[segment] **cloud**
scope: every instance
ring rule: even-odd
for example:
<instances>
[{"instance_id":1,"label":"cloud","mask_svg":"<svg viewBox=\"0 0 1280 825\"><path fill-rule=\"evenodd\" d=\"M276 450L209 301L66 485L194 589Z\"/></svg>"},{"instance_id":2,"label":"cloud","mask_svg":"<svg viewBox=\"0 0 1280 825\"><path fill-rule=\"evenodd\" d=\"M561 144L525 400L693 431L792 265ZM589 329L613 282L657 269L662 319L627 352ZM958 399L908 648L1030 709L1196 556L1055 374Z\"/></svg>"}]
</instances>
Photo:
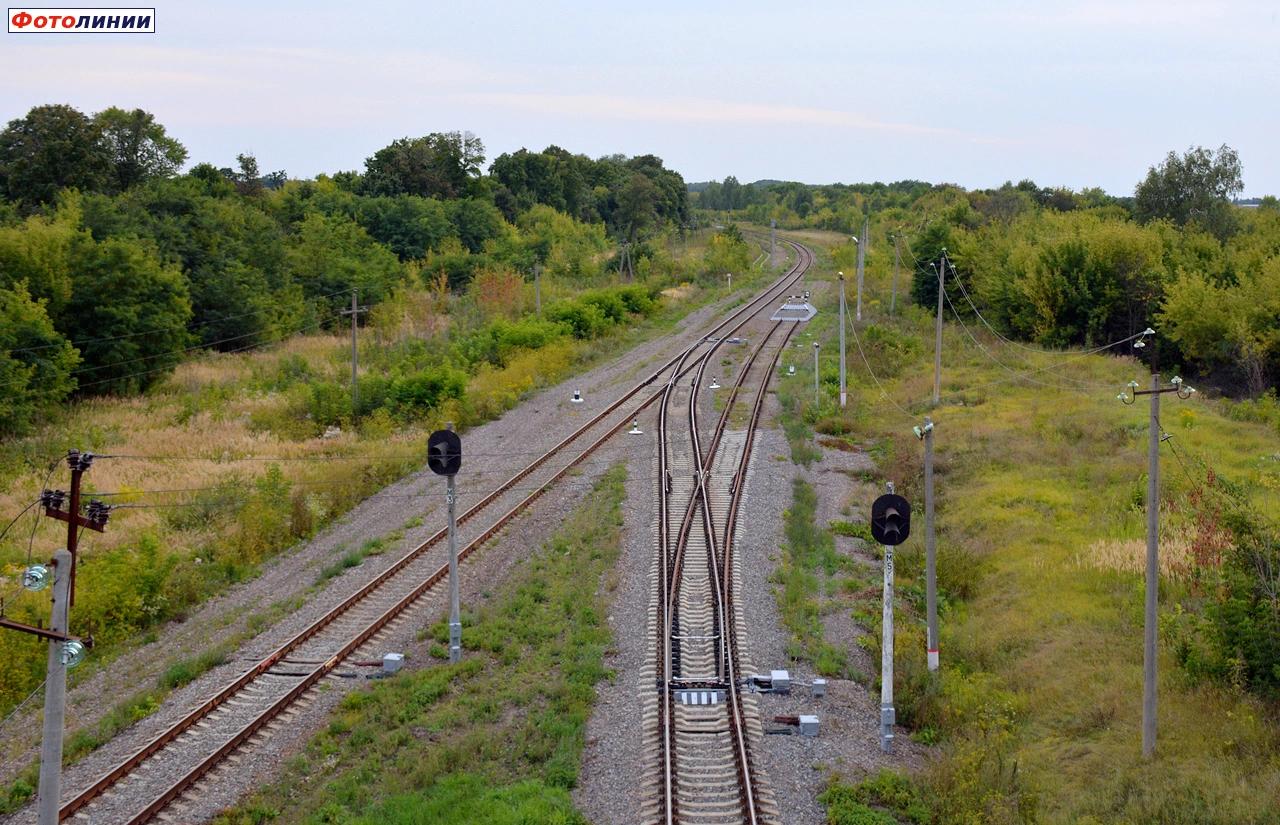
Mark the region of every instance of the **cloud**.
<instances>
[{"instance_id":1,"label":"cloud","mask_svg":"<svg viewBox=\"0 0 1280 825\"><path fill-rule=\"evenodd\" d=\"M571 117L667 123L757 126L803 126L853 130L922 137L944 137L982 143L1002 143L1001 139L969 134L950 128L882 120L842 110L763 103L742 103L715 99L676 97L656 98L595 94L552 94L531 92L527 93L465 93L451 96L452 100L465 104L490 106Z\"/></svg>"}]
</instances>

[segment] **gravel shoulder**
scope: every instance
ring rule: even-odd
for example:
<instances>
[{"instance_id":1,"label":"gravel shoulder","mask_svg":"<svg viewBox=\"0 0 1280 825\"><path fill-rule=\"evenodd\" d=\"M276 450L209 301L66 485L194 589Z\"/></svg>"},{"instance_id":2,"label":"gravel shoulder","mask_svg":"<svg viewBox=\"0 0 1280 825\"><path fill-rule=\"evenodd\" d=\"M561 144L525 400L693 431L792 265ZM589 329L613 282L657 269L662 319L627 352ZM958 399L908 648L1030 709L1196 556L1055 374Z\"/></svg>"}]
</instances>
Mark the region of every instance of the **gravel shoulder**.
<instances>
[{"instance_id":1,"label":"gravel shoulder","mask_svg":"<svg viewBox=\"0 0 1280 825\"><path fill-rule=\"evenodd\" d=\"M616 676L598 686L596 706L587 727L587 742L575 802L595 825L629 825L636 821L637 803L648 792L640 766L644 766L641 674L648 655L645 633L655 505L651 455L628 478L623 552L619 561L609 617L616 641L605 662ZM737 549L742 565L737 601L752 631L746 656L761 670L786 668L797 685L808 685L816 675L808 664L787 658L788 635L781 623L773 575L783 556L784 512L792 500L792 479L803 478L817 490L819 524L841 517L851 502L861 502L869 486L857 478L874 467L867 455L823 448L823 458L807 469L793 464L784 434L777 423L778 403L772 391L765 402L761 429L757 433L737 537ZM834 772L855 780L884 767L915 769L922 765L924 750L901 731L891 756L879 752L879 697L858 680L829 679L827 696L814 700L807 686L800 686L789 696L762 694L760 707L766 731L783 727L773 722L774 715L815 714L821 719L819 738L766 734L755 756L787 825L820 825L827 820L816 798ZM879 667L855 641L863 633L844 606L833 604L823 618L826 638L845 647L856 670L874 675ZM878 572L881 563L855 540L838 539L837 549Z\"/></svg>"}]
</instances>

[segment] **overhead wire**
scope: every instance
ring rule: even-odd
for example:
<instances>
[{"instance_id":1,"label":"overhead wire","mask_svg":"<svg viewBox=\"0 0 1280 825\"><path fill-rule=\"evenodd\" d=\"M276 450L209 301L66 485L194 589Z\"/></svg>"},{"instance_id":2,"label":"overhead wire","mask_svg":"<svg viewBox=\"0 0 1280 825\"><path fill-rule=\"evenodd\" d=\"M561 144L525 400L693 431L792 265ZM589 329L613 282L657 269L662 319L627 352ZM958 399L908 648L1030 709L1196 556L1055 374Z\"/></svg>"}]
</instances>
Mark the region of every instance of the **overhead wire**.
<instances>
[{"instance_id":1,"label":"overhead wire","mask_svg":"<svg viewBox=\"0 0 1280 825\"><path fill-rule=\"evenodd\" d=\"M182 329L193 331L210 325L243 318L273 310L276 307L267 307L240 314L205 321L189 327L185 324L173 325L111 336L67 342L76 347L88 344L97 343L102 343ZM58 342L6 351L10 354L15 354L62 346L62 342ZM318 296L319 299L325 299L349 293L351 289L344 289Z\"/></svg>"},{"instance_id":2,"label":"overhead wire","mask_svg":"<svg viewBox=\"0 0 1280 825\"><path fill-rule=\"evenodd\" d=\"M871 377L882 397L911 421L915 422L919 418L910 412L889 395L878 377L875 373L863 348L855 324L851 316L847 319L857 348L868 373Z\"/></svg>"}]
</instances>

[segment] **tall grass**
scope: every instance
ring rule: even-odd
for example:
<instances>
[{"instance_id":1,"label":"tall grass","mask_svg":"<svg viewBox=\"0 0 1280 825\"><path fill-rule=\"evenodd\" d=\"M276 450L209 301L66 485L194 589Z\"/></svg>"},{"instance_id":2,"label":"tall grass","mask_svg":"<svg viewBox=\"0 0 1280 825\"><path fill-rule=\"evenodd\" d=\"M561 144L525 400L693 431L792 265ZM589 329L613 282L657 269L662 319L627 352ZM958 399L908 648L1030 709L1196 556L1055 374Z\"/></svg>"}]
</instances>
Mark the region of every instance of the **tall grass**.
<instances>
[{"instance_id":1,"label":"tall grass","mask_svg":"<svg viewBox=\"0 0 1280 825\"><path fill-rule=\"evenodd\" d=\"M1013 380L951 323L945 335L942 404L930 411L931 346L873 347L866 353L882 384L876 386L850 339L850 409L843 413L802 399L799 416L848 431L840 437L872 447L881 473L921 508L919 446L909 430L926 413L936 422L942 671L930 677L920 634L900 634L895 658L900 719L939 744L938 758L918 778L938 823L1089 823L1122 822L1271 823L1280 821L1275 801L1280 798L1280 706L1242 689L1243 683L1194 669L1196 635L1185 626L1207 603L1205 568L1215 556L1214 519L1193 500L1206 481L1192 457L1201 456L1257 514L1280 512L1280 488L1272 482L1275 433L1268 413L1205 400L1169 402L1164 424L1174 443L1163 448L1162 508L1166 524L1161 586L1160 731L1157 761L1140 759L1143 580L1136 551L1144 545L1145 411L1119 405L1114 395L1143 369L1129 357L1093 356L1035 374L1036 381ZM863 344L895 338L929 341L928 316L908 306L895 321L870 312L874 336L860 329ZM917 610L910 594L923 591L919 526L900 551L899 586L908 610ZM1015 350L975 331L986 347L1020 372L1045 367L1056 359ZM821 314L813 324L826 352L834 351L834 328ZM884 275L868 277L869 293L887 294ZM837 388L824 367L822 382L828 398Z\"/></svg>"}]
</instances>

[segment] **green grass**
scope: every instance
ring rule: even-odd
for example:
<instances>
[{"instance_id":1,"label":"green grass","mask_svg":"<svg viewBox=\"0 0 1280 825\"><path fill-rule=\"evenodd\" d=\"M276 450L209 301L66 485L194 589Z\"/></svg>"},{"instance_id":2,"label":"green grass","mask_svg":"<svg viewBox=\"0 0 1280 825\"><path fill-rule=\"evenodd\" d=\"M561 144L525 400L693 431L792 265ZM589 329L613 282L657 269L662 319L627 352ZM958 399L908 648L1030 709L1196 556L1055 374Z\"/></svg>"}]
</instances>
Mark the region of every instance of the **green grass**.
<instances>
[{"instance_id":1,"label":"green grass","mask_svg":"<svg viewBox=\"0 0 1280 825\"><path fill-rule=\"evenodd\" d=\"M913 520L912 538L899 550L898 585L906 621L899 622L895 666L899 718L929 741L939 741L938 758L916 778L937 823L1280 823L1280 704L1181 665L1173 630L1208 601L1192 580L1165 577L1161 583L1160 735L1156 761L1141 760L1142 558L1109 565L1107 542L1142 547L1146 409L1121 406L1114 397L1130 378L1142 379L1143 367L1127 359L1096 356L1075 361L1060 373L1038 373L1039 382L988 383L1009 377L951 324L944 335L943 403L930 413L931 359L929 317L909 305L896 322L878 316L858 333L886 392L906 413L883 398L850 339L850 407L844 414L801 393L791 415L820 431L844 431L856 442L873 445L879 471L922 511L920 447L909 428L927 413L936 421L942 672L930 678L919 623L922 584L922 524ZM1204 484L1193 457L1202 457L1262 514L1280 512L1274 423L1265 401L1244 413L1240 406L1200 399L1165 403L1164 422L1174 441L1162 451L1163 548L1196 534L1195 491ZM1053 362L988 342L1000 358L1025 370ZM831 312L812 322L825 353L835 351ZM827 399L837 391L834 359L821 373ZM868 291L883 289L872 277Z\"/></svg>"},{"instance_id":2,"label":"green grass","mask_svg":"<svg viewBox=\"0 0 1280 825\"><path fill-rule=\"evenodd\" d=\"M217 820L224 825L270 821L317 823L584 823L568 797L577 777L596 682L611 677L602 660L611 638L598 585L617 557L621 531L625 473L620 467L608 471L585 502L554 537L529 557L495 593L493 600L473 614L464 612L464 660L456 665L434 663L346 695L330 723L289 766L284 777ZM439 622L430 630L436 642L447 638L446 624Z\"/></svg>"},{"instance_id":3,"label":"green grass","mask_svg":"<svg viewBox=\"0 0 1280 825\"><path fill-rule=\"evenodd\" d=\"M812 486L799 479L794 479L792 504L785 514L785 542L783 560L773 575L783 624L790 634L788 653L791 659L809 661L820 675L844 678L860 678L849 665L847 651L823 640L823 614L844 598L846 576L839 575L853 570L853 562L836 552L831 532L818 527L814 520L818 497Z\"/></svg>"}]
</instances>

